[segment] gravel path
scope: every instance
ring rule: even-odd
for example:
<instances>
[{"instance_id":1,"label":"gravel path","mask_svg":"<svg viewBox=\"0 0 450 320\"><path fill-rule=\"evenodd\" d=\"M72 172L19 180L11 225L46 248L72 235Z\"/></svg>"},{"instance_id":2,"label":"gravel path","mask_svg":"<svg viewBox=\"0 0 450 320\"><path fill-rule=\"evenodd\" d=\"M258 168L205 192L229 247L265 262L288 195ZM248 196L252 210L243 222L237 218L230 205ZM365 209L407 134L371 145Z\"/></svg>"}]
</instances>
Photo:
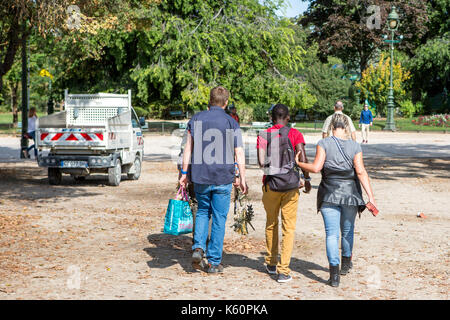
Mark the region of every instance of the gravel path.
<instances>
[{"instance_id":1,"label":"gravel path","mask_svg":"<svg viewBox=\"0 0 450 320\"><path fill-rule=\"evenodd\" d=\"M228 219L223 263L226 267L223 275L209 275L193 270L190 263L191 235L176 237L164 235L161 230L168 199L174 195L177 173L174 165L170 160L177 152L179 137L146 135L145 140L146 150L143 176L139 181L124 181L116 188L106 186L106 176L93 176L83 183L75 183L66 175L62 186L49 186L45 170L38 168L34 161L17 159L19 139L0 135L0 299L310 299L449 299L449 252L450 212L447 208L450 185L450 136L445 134L381 133L372 133L371 144L362 147L381 213L376 219L366 212L356 223L353 272L341 279L341 286L336 289L324 285L328 275L323 224L321 216L316 214L315 201L320 175L313 175L313 190L310 195L301 194L295 248L291 264L294 281L281 285L265 273L263 264L265 215L261 202L261 172L253 165L249 166L250 197L255 209L255 230L247 237L240 237L232 231L232 213ZM309 157L313 157L315 143L321 138L316 133L305 136ZM247 137L249 162L253 161L254 136ZM425 213L426 218L416 218L419 212Z\"/></svg>"}]
</instances>

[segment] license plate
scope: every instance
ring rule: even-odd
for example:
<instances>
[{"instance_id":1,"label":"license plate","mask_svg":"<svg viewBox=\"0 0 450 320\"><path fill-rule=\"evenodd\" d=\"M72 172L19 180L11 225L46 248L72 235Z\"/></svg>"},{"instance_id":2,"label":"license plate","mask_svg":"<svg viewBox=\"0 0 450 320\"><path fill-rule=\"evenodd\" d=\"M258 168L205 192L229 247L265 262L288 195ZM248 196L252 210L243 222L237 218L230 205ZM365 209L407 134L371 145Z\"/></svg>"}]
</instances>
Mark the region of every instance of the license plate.
<instances>
[{"instance_id":1,"label":"license plate","mask_svg":"<svg viewBox=\"0 0 450 320\"><path fill-rule=\"evenodd\" d=\"M66 168L86 168L88 165L87 161L61 161L61 167Z\"/></svg>"}]
</instances>

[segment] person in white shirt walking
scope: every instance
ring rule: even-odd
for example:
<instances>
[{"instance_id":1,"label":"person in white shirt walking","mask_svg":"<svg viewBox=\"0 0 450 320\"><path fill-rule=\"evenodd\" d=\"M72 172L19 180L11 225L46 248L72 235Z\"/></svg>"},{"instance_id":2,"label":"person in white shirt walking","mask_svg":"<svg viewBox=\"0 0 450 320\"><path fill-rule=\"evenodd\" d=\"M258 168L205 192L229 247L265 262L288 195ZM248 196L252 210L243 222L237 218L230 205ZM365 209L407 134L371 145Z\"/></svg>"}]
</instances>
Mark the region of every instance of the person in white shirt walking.
<instances>
[{"instance_id":1,"label":"person in white shirt walking","mask_svg":"<svg viewBox=\"0 0 450 320\"><path fill-rule=\"evenodd\" d=\"M337 101L334 107L334 114L330 115L325 121L322 130L322 137L325 138L329 136L332 136L331 126L331 122L333 115L336 114L343 114L343 112L344 106L342 101ZM351 135L351 139L356 142L356 129L354 126L353 122L350 117L344 114L345 115L348 119L349 127Z\"/></svg>"},{"instance_id":2,"label":"person in white shirt walking","mask_svg":"<svg viewBox=\"0 0 450 320\"><path fill-rule=\"evenodd\" d=\"M30 139L33 139L33 145L27 148L27 157L30 158L30 157L29 153L31 149L34 149L35 158L37 158L38 152L37 154L37 150L35 146L35 134L36 128L37 114L36 109L37 108L33 107L29 109L28 120L28 128L27 132Z\"/></svg>"}]
</instances>

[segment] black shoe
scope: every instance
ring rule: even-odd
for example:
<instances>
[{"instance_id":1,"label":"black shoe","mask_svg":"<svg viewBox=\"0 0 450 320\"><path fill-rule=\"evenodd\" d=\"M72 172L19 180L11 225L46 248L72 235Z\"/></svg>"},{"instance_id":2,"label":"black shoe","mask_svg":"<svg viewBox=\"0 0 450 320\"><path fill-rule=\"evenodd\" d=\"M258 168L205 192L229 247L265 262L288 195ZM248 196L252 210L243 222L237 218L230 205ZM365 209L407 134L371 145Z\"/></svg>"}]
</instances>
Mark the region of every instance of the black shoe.
<instances>
[{"instance_id":1,"label":"black shoe","mask_svg":"<svg viewBox=\"0 0 450 320\"><path fill-rule=\"evenodd\" d=\"M330 265L329 267L330 271L330 278L327 283L333 287L338 287L340 282L339 267L339 265L335 266Z\"/></svg>"},{"instance_id":2,"label":"black shoe","mask_svg":"<svg viewBox=\"0 0 450 320\"><path fill-rule=\"evenodd\" d=\"M204 251L200 248L196 248L193 253L192 258L192 263L196 263L197 264L201 262L204 256Z\"/></svg>"},{"instance_id":3,"label":"black shoe","mask_svg":"<svg viewBox=\"0 0 450 320\"><path fill-rule=\"evenodd\" d=\"M280 274L278 276L277 282L281 283L285 283L291 281L292 279L292 277L290 275Z\"/></svg>"},{"instance_id":4,"label":"black shoe","mask_svg":"<svg viewBox=\"0 0 450 320\"><path fill-rule=\"evenodd\" d=\"M277 267L275 266L266 265L266 271L270 274L275 275L273 274L277 274Z\"/></svg>"},{"instance_id":5,"label":"black shoe","mask_svg":"<svg viewBox=\"0 0 450 320\"><path fill-rule=\"evenodd\" d=\"M341 275L345 275L349 273L353 266L351 259L351 257L343 257L342 255L341 268L340 273Z\"/></svg>"},{"instance_id":6,"label":"black shoe","mask_svg":"<svg viewBox=\"0 0 450 320\"><path fill-rule=\"evenodd\" d=\"M220 265L214 265L208 264L205 270L205 272L210 273L223 273L223 265L219 264Z\"/></svg>"}]
</instances>

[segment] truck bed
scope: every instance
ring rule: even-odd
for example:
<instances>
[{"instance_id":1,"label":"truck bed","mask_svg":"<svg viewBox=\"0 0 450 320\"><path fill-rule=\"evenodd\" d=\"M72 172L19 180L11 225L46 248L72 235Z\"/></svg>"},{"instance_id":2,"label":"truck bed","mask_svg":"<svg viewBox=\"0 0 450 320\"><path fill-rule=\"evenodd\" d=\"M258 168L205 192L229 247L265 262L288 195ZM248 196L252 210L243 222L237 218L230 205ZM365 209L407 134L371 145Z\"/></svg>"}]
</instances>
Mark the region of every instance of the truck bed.
<instances>
[{"instance_id":1,"label":"truck bed","mask_svg":"<svg viewBox=\"0 0 450 320\"><path fill-rule=\"evenodd\" d=\"M38 119L36 141L38 148L43 149L51 149L53 153L69 152L71 150L104 150L104 151L130 148L132 141L131 107L130 103L131 95L102 94L86 95L79 95L75 94L69 95L66 92L66 110L50 115Z\"/></svg>"}]
</instances>

